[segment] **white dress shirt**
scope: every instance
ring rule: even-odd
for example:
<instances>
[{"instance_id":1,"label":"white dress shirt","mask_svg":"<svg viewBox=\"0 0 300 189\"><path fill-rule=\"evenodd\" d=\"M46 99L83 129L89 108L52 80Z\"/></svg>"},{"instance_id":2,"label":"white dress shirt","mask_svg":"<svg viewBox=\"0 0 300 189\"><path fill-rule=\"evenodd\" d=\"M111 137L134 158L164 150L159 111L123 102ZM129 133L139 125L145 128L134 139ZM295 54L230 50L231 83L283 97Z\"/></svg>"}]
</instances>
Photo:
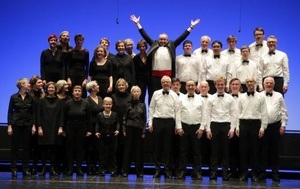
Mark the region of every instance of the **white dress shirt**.
<instances>
[{"instance_id":1,"label":"white dress shirt","mask_svg":"<svg viewBox=\"0 0 300 189\"><path fill-rule=\"evenodd\" d=\"M229 49L226 49L221 52L221 55L223 55L227 56L229 60L229 64L232 64L238 61L241 57L241 53L240 49L236 48L232 50L234 50L234 52L230 52Z\"/></svg>"},{"instance_id":2,"label":"white dress shirt","mask_svg":"<svg viewBox=\"0 0 300 189\"><path fill-rule=\"evenodd\" d=\"M249 77L253 77L256 81L260 88L262 88L262 77L261 72L259 68L255 62L251 60L247 60L250 62L243 62L243 60L241 57L238 61L233 64L231 68L232 70L232 78L237 78L242 82L240 83L245 84L246 79Z\"/></svg>"},{"instance_id":3,"label":"white dress shirt","mask_svg":"<svg viewBox=\"0 0 300 189\"><path fill-rule=\"evenodd\" d=\"M288 117L286 105L283 97L281 93L274 91L272 91L272 96L269 95L269 96L266 95L266 91L263 91L261 92L265 99L267 107L268 117L268 124L271 124L277 122L281 120L281 126L285 126L287 125Z\"/></svg>"},{"instance_id":4,"label":"white dress shirt","mask_svg":"<svg viewBox=\"0 0 300 189\"><path fill-rule=\"evenodd\" d=\"M238 110L239 119L245 119L252 120L257 119L261 120L261 125L260 130L263 131L267 128L268 123L268 119L267 108L264 96L261 93L255 92L253 96L252 95L248 96L247 93L242 93L239 97L237 110ZM239 125L238 124L237 129L239 129Z\"/></svg>"},{"instance_id":5,"label":"white dress shirt","mask_svg":"<svg viewBox=\"0 0 300 189\"><path fill-rule=\"evenodd\" d=\"M254 42L253 43L249 45L250 51L250 59L256 63L257 64L259 64L260 59L262 55L269 52L269 49L267 45L267 41L263 40L262 45L263 46L256 46L257 44L258 43Z\"/></svg>"},{"instance_id":6,"label":"white dress shirt","mask_svg":"<svg viewBox=\"0 0 300 189\"><path fill-rule=\"evenodd\" d=\"M211 49L207 49L207 53L202 53L202 47L199 48L195 50L194 50L193 54L200 59L203 58L207 58L205 57L209 56L213 55L213 51Z\"/></svg>"},{"instance_id":7,"label":"white dress shirt","mask_svg":"<svg viewBox=\"0 0 300 189\"><path fill-rule=\"evenodd\" d=\"M178 96L174 91L170 90L169 89L169 94L163 94L163 89L161 89L154 92L152 97L151 100L149 108L149 125L153 125L153 118L171 118L175 119L176 123L176 129L178 129L182 128L181 125L181 113L180 111L181 103Z\"/></svg>"},{"instance_id":8,"label":"white dress shirt","mask_svg":"<svg viewBox=\"0 0 300 189\"><path fill-rule=\"evenodd\" d=\"M201 81L201 60L194 55L188 56L180 55L176 57L176 72L177 78L179 78L181 82L186 82L191 79L196 82L200 83Z\"/></svg>"},{"instance_id":9,"label":"white dress shirt","mask_svg":"<svg viewBox=\"0 0 300 189\"><path fill-rule=\"evenodd\" d=\"M235 128L237 123L236 110L234 107L234 101L233 97L229 94L225 93L223 93L224 97L218 97L218 93L214 93L208 101L207 108L207 126L206 131L211 131L210 126L211 122L217 122L221 123L223 122L227 122L231 123L230 126L230 131L232 131L233 132Z\"/></svg>"},{"instance_id":10,"label":"white dress shirt","mask_svg":"<svg viewBox=\"0 0 300 189\"><path fill-rule=\"evenodd\" d=\"M271 54L271 55L268 53L264 54L260 60L260 64L262 67L263 77L271 76L272 77L283 77L284 79L284 86L288 86L289 80L290 80L289 67L287 54L281 51L277 50L274 50L275 54Z\"/></svg>"},{"instance_id":11,"label":"white dress shirt","mask_svg":"<svg viewBox=\"0 0 300 189\"><path fill-rule=\"evenodd\" d=\"M210 80L214 80L218 77L222 77L226 79L227 79L227 88L229 85L229 83L232 77L231 70L231 65L229 64L229 60L226 56L222 55L220 55L220 58L214 58L214 54L210 56L206 57L203 64L202 75L201 73L202 79L202 81Z\"/></svg>"},{"instance_id":12,"label":"white dress shirt","mask_svg":"<svg viewBox=\"0 0 300 189\"><path fill-rule=\"evenodd\" d=\"M199 129L204 130L206 126L204 125L206 124L205 117L206 112L204 103L204 99L197 94L194 94L194 97L187 97L190 95L186 94L181 98L182 105L181 108L181 121L186 124L191 125L197 124L201 124L199 128Z\"/></svg>"},{"instance_id":13,"label":"white dress shirt","mask_svg":"<svg viewBox=\"0 0 300 189\"><path fill-rule=\"evenodd\" d=\"M153 58L152 63L153 66L152 70L160 71L171 70L172 68L172 61L171 56L167 47L160 46L157 50L154 56L154 60Z\"/></svg>"}]
</instances>

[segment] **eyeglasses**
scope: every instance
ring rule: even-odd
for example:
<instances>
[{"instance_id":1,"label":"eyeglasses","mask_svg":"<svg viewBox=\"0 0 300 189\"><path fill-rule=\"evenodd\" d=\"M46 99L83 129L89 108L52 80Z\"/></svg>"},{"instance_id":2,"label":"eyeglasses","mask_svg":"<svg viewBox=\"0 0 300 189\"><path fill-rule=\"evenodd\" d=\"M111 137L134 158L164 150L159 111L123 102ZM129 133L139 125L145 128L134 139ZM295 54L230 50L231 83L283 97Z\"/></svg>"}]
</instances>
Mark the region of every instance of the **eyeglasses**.
<instances>
[{"instance_id":1,"label":"eyeglasses","mask_svg":"<svg viewBox=\"0 0 300 189\"><path fill-rule=\"evenodd\" d=\"M255 34L255 36L261 36L265 34L263 34Z\"/></svg>"},{"instance_id":2,"label":"eyeglasses","mask_svg":"<svg viewBox=\"0 0 300 189\"><path fill-rule=\"evenodd\" d=\"M274 41L267 41L268 44L276 44L278 42Z\"/></svg>"}]
</instances>

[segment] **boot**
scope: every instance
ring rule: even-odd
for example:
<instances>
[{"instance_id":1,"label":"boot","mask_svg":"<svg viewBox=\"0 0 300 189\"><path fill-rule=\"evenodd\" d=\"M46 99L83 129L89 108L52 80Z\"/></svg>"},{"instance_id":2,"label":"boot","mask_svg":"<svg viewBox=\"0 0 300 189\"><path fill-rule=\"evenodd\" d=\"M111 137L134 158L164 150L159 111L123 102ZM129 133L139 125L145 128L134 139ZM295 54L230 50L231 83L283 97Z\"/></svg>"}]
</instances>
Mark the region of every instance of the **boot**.
<instances>
[{"instance_id":1,"label":"boot","mask_svg":"<svg viewBox=\"0 0 300 189\"><path fill-rule=\"evenodd\" d=\"M57 174L54 168L54 167L51 166L50 169L50 175L53 176L58 176L58 172Z\"/></svg>"},{"instance_id":2,"label":"boot","mask_svg":"<svg viewBox=\"0 0 300 189\"><path fill-rule=\"evenodd\" d=\"M45 176L46 172L46 167L43 167L41 173L40 171L39 176Z\"/></svg>"}]
</instances>

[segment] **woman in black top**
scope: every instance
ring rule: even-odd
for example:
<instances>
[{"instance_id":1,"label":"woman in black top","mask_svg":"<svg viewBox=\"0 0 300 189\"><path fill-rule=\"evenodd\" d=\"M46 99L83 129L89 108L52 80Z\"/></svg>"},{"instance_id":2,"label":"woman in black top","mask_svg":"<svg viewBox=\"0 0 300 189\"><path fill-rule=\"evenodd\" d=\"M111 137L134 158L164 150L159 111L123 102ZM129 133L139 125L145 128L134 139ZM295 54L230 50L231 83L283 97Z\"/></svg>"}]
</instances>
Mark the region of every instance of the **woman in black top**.
<instances>
[{"instance_id":1,"label":"woman in black top","mask_svg":"<svg viewBox=\"0 0 300 189\"><path fill-rule=\"evenodd\" d=\"M123 176L127 178L131 163L132 155L135 151L135 157L136 166L135 164L136 169L137 177L143 177L143 138L145 137L146 121L147 118L146 113L146 108L145 104L140 102L139 100L141 93L141 89L137 86L133 86L131 90L132 97L132 101L127 104L127 110L124 116L123 121L123 133L125 137L124 162L123 160Z\"/></svg>"},{"instance_id":2,"label":"woman in black top","mask_svg":"<svg viewBox=\"0 0 300 189\"><path fill-rule=\"evenodd\" d=\"M135 77L135 71L133 61L130 55L125 54L125 42L121 40L120 40L116 42L115 47L118 53L115 55L115 59L113 68L114 74L114 82L115 82L120 78L124 78L128 83L130 89L131 87L131 86L135 85L136 82Z\"/></svg>"},{"instance_id":3,"label":"woman in black top","mask_svg":"<svg viewBox=\"0 0 300 189\"><path fill-rule=\"evenodd\" d=\"M116 91L112 96L113 101L114 105L112 108L112 111L116 112L118 116L119 120L120 128L120 133L118 137L117 154L117 159L118 173L122 174L121 173L122 166L123 162L124 148L124 144L123 125L123 117L126 112L127 108L127 103L132 100L132 96L128 91L128 84L125 79L121 78L117 80L116 85Z\"/></svg>"},{"instance_id":4,"label":"woman in black top","mask_svg":"<svg viewBox=\"0 0 300 189\"><path fill-rule=\"evenodd\" d=\"M81 98L82 92L82 87L78 85L73 87L73 98L69 100L65 103L64 110L64 128L66 132L66 141L67 163L68 169L67 176L72 176L73 170L74 153L76 154L76 158L77 176L83 176L82 167L82 161L84 157L84 145L85 137L89 137L91 134L91 109L89 104L87 100Z\"/></svg>"},{"instance_id":5,"label":"woman in black top","mask_svg":"<svg viewBox=\"0 0 300 189\"><path fill-rule=\"evenodd\" d=\"M85 141L86 153L87 170L87 174L95 174L99 171L96 170L97 160L98 162L99 148L97 138L95 135L96 118L98 113L99 114L102 110L103 112L103 101L101 97L96 94L99 92L99 86L96 81L92 81L88 82L86 87L87 91L91 94L87 97L87 99L91 107L91 115L92 113L91 120L91 126L92 124L91 130L92 134L91 137L87 137Z\"/></svg>"},{"instance_id":6,"label":"woman in black top","mask_svg":"<svg viewBox=\"0 0 300 189\"><path fill-rule=\"evenodd\" d=\"M52 34L48 37L49 47L49 48L43 51L42 51L40 59L40 68L41 76L43 80L44 85L45 84L50 81L56 82L61 79L65 79L65 63L63 55L61 51L57 49L57 37L53 34Z\"/></svg>"},{"instance_id":7,"label":"woman in black top","mask_svg":"<svg viewBox=\"0 0 300 189\"><path fill-rule=\"evenodd\" d=\"M32 175L29 171L30 147L30 143L31 135L35 133L36 130L35 125L35 107L33 98L28 94L29 89L30 91L30 86L29 82L27 78L22 78L17 81L17 86L19 90L17 93L13 94L10 98L8 110L8 127L7 131L9 136L11 136L11 166L12 176L15 177L17 176L17 161L19 146L22 138L23 149L23 153L22 157L23 159L22 163L23 175L26 176Z\"/></svg>"},{"instance_id":8,"label":"woman in black top","mask_svg":"<svg viewBox=\"0 0 300 189\"><path fill-rule=\"evenodd\" d=\"M90 68L89 73L90 79L91 81L95 80L99 84L100 88L98 95L102 97L103 98L107 96L110 96L113 89L113 68L112 59L107 57L107 51L105 47L100 45L95 48L94 53L94 58L90 63Z\"/></svg>"},{"instance_id":9,"label":"woman in black top","mask_svg":"<svg viewBox=\"0 0 300 189\"><path fill-rule=\"evenodd\" d=\"M57 166L55 170L58 172L62 172L66 173L67 171L67 169L66 164L67 166L66 157L66 135L64 130L62 134L63 135L57 136L59 137L61 141L61 145L58 146L56 158L57 158L56 161L55 166ZM56 88L56 94L58 98L62 100L63 104L72 98L68 95L69 93L69 86L65 80L60 80L55 84Z\"/></svg>"},{"instance_id":10,"label":"woman in black top","mask_svg":"<svg viewBox=\"0 0 300 189\"><path fill-rule=\"evenodd\" d=\"M89 60L89 52L87 49L83 48L84 36L81 34L76 34L74 38L76 44L75 48L71 50L68 54L66 65L67 81L69 86L71 87L77 85L79 85L83 87L83 92L82 97L85 98L87 96L85 87L87 83L88 72Z\"/></svg>"},{"instance_id":11,"label":"woman in black top","mask_svg":"<svg viewBox=\"0 0 300 189\"><path fill-rule=\"evenodd\" d=\"M63 107L63 102L56 95L56 90L54 82L48 82L45 87L45 91L46 95L40 102L37 112L38 139L38 143L40 147L41 151L41 155L42 163L43 168L39 176L45 176L46 172L46 163L47 157L50 161L50 175L54 176L58 175L54 169L54 165L57 152L57 148L61 143L59 135L62 135L63 131L62 111Z\"/></svg>"},{"instance_id":12,"label":"woman in black top","mask_svg":"<svg viewBox=\"0 0 300 189\"><path fill-rule=\"evenodd\" d=\"M136 84L140 87L141 91L141 95L140 100L141 102L145 102L146 89L148 88L149 91L150 72L151 71L149 66L148 66L146 61L147 57L147 55L146 51L148 46L147 43L144 39L140 39L137 44L137 48L140 52L140 53L136 55L133 59L135 69L136 79ZM149 101L150 103L150 98Z\"/></svg>"},{"instance_id":13,"label":"woman in black top","mask_svg":"<svg viewBox=\"0 0 300 189\"><path fill-rule=\"evenodd\" d=\"M104 111L99 113L97 116L96 123L95 134L100 140L100 158L99 162L100 162L99 170L100 176L104 176L107 170L108 171L109 171L112 177L116 175L117 168L116 159L117 137L119 134L119 128L120 128L118 116L114 111L113 113L112 109L113 103L111 98L106 96L103 100L103 105Z\"/></svg>"},{"instance_id":14,"label":"woman in black top","mask_svg":"<svg viewBox=\"0 0 300 189\"><path fill-rule=\"evenodd\" d=\"M35 102L35 109L37 110L39 104L41 99L45 96L44 90L43 89L44 85L41 77L34 75L36 76L32 76L29 81L30 85L30 90L29 94L31 95ZM33 160L31 173L34 174L38 173L37 172L37 164L39 160L40 154L39 148L38 145L38 136L36 132L31 138L31 146L32 150L31 151L32 155L31 156ZM37 125L36 122L35 125ZM37 122L37 117L36 119ZM37 114L35 115L37 116Z\"/></svg>"}]
</instances>

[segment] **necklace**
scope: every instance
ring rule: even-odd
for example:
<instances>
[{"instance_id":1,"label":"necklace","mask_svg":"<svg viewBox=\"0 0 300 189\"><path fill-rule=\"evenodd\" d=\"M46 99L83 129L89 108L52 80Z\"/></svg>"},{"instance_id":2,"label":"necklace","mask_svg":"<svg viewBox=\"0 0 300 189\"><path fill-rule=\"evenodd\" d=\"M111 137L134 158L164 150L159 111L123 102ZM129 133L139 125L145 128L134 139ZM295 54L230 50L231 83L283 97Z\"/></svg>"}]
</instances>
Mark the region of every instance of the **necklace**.
<instances>
[{"instance_id":1,"label":"necklace","mask_svg":"<svg viewBox=\"0 0 300 189\"><path fill-rule=\"evenodd\" d=\"M107 115L104 110L103 113L103 114L105 118L109 118L111 114L111 110Z\"/></svg>"}]
</instances>

